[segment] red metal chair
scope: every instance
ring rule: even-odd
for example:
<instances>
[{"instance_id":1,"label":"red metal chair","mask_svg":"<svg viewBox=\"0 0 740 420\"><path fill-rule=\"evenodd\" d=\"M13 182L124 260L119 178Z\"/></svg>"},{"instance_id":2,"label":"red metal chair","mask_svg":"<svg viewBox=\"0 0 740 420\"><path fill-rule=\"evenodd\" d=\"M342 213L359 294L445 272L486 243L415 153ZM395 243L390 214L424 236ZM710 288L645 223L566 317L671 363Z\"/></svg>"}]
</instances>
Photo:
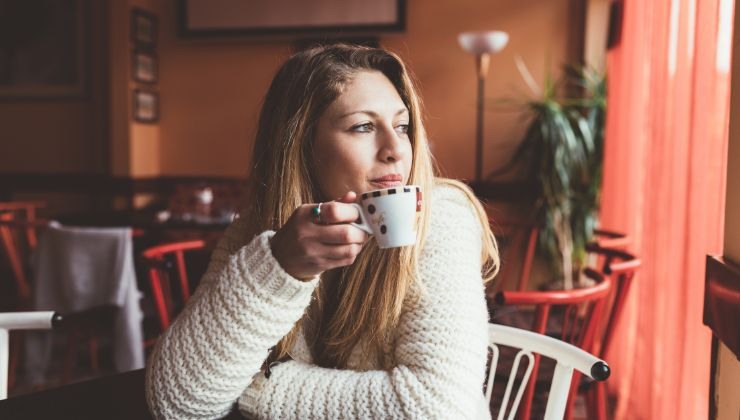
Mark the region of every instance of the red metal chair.
<instances>
[{"instance_id":1,"label":"red metal chair","mask_svg":"<svg viewBox=\"0 0 740 420\"><path fill-rule=\"evenodd\" d=\"M185 252L205 249L205 242L201 240L193 240L159 245L147 249L142 252L142 262L146 266L159 324L160 333L167 329L177 312L172 295L172 288L171 279L173 275L177 278L180 295L178 303L183 304L190 298L190 288L185 260ZM155 339L145 342L146 347L153 343Z\"/></svg>"},{"instance_id":2,"label":"red metal chair","mask_svg":"<svg viewBox=\"0 0 740 420\"><path fill-rule=\"evenodd\" d=\"M501 257L501 269L494 283L494 291L507 290L525 291L527 288L536 251L536 245L539 232L539 227L535 222L513 220L489 219L489 223L493 232L503 249ZM516 283L512 285L515 267L520 266Z\"/></svg>"},{"instance_id":3,"label":"red metal chair","mask_svg":"<svg viewBox=\"0 0 740 420\"><path fill-rule=\"evenodd\" d=\"M594 235L595 243L599 246L605 248L619 249L623 250L631 244L631 238L626 234L614 231L603 229L594 229Z\"/></svg>"},{"instance_id":4,"label":"red metal chair","mask_svg":"<svg viewBox=\"0 0 740 420\"><path fill-rule=\"evenodd\" d=\"M27 266L28 262L24 257L28 256L35 249L37 242L37 229L45 224L37 220L37 210L45 206L43 202L26 201L17 201L15 202L0 202L0 241L4 256L10 268L15 285L17 300L15 309L22 309L30 300L30 285L27 273Z\"/></svg>"},{"instance_id":5,"label":"red metal chair","mask_svg":"<svg viewBox=\"0 0 740 420\"><path fill-rule=\"evenodd\" d=\"M14 219L33 222L37 219L37 214L39 209L45 207L46 203L39 201L12 201L10 202L0 202L0 213L11 213L15 215ZM35 247L37 241L36 232L33 228L26 229L26 234L29 244Z\"/></svg>"},{"instance_id":6,"label":"red metal chair","mask_svg":"<svg viewBox=\"0 0 740 420\"><path fill-rule=\"evenodd\" d=\"M584 274L596 282L595 286L570 290L546 291L503 291L496 294L494 300L495 304L492 309L494 322L522 328L527 328L536 333L549 335L576 346L587 352L592 352L594 342L603 311L605 300L611 290L611 280L590 269L586 269ZM534 356L533 372L521 401L521 407L518 418L527 419L531 418L540 360L539 356ZM532 315L531 325L520 325L514 317L507 320L498 316L497 311L506 312L506 308L520 309L523 315ZM572 382L567 404L566 417L570 418L576 394L576 390L580 381L580 375L576 373Z\"/></svg>"},{"instance_id":7,"label":"red metal chair","mask_svg":"<svg viewBox=\"0 0 740 420\"><path fill-rule=\"evenodd\" d=\"M634 277L641 264L641 260L626 251L599 246L598 244L591 244L586 247L588 252L599 256L603 262L600 269L603 275L611 279L613 288L605 304L603 321L597 334L592 353L598 357L603 358L607 356L620 318ZM607 419L607 396L605 385L591 382L582 384L586 393L589 412L589 418L603 420Z\"/></svg>"},{"instance_id":8,"label":"red metal chair","mask_svg":"<svg viewBox=\"0 0 740 420\"><path fill-rule=\"evenodd\" d=\"M16 245L17 241L14 237L14 233L9 224L15 220L15 215L10 212L0 213L0 241L4 256L13 275L13 279L15 286L17 299L15 305L22 305L22 302L28 302L30 298L30 285L24 269L24 263L20 255Z\"/></svg>"}]
</instances>

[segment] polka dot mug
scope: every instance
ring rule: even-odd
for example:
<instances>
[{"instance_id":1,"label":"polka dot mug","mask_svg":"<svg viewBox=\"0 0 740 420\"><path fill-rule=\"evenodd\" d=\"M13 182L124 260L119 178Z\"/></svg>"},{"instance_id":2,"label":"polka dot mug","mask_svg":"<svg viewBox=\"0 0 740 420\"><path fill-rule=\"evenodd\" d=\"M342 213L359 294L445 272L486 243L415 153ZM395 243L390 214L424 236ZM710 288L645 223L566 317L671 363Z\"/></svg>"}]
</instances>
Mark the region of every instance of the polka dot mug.
<instances>
[{"instance_id":1,"label":"polka dot mug","mask_svg":"<svg viewBox=\"0 0 740 420\"><path fill-rule=\"evenodd\" d=\"M417 214L421 211L422 195L420 187L412 185L407 185L366 192L361 194L359 203L352 203L358 209L361 216L359 221L351 224L374 236L381 249L413 245L416 241L416 224Z\"/></svg>"}]
</instances>

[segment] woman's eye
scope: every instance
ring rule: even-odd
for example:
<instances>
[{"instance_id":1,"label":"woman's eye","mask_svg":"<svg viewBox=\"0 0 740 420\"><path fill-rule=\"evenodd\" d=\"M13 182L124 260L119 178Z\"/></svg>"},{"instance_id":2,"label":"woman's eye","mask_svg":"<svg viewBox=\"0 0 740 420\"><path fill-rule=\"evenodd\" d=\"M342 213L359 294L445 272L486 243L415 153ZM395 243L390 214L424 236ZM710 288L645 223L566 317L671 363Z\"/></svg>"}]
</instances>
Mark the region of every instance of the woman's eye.
<instances>
[{"instance_id":1,"label":"woman's eye","mask_svg":"<svg viewBox=\"0 0 740 420\"><path fill-rule=\"evenodd\" d=\"M409 124L401 124L396 126L396 131L400 134L408 134L409 128Z\"/></svg>"},{"instance_id":2,"label":"woman's eye","mask_svg":"<svg viewBox=\"0 0 740 420\"><path fill-rule=\"evenodd\" d=\"M371 132L373 128L373 124L371 123L365 123L363 124L359 124L352 127L352 131L364 133Z\"/></svg>"}]
</instances>

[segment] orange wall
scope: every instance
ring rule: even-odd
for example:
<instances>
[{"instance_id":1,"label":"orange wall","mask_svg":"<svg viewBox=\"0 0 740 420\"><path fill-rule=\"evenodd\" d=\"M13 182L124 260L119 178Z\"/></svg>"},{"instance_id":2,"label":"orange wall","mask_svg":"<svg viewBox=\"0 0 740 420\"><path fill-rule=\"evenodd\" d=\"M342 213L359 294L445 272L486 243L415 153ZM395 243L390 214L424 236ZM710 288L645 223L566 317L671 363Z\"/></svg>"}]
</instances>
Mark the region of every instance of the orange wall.
<instances>
[{"instance_id":1,"label":"orange wall","mask_svg":"<svg viewBox=\"0 0 740 420\"><path fill-rule=\"evenodd\" d=\"M110 37L109 41L110 83L110 131L109 136L110 149L111 171L113 175L127 175L130 170L129 123L131 108L130 104L128 82L130 77L129 36L129 30L128 15L130 8L128 1L112 1L110 7L108 19L110 23L108 32Z\"/></svg>"},{"instance_id":2,"label":"orange wall","mask_svg":"<svg viewBox=\"0 0 740 420\"><path fill-rule=\"evenodd\" d=\"M107 165L107 92L106 66L105 7L102 2L91 2L86 39L86 55L89 63L86 92L82 97L72 98L9 100L0 100L0 172L105 172Z\"/></svg>"},{"instance_id":3,"label":"orange wall","mask_svg":"<svg viewBox=\"0 0 740 420\"><path fill-rule=\"evenodd\" d=\"M157 176L161 171L160 155L161 145L161 128L159 124L143 124L133 121L133 115L130 119L130 151L131 155L130 170L130 175L136 177ZM164 3L175 3L171 1L163 2L159 0L129 0L132 6L152 11L156 15L161 16L163 11ZM129 74L128 82L129 88L128 96L130 105L132 105L132 92L136 87L149 89L149 85L135 83ZM163 48L158 44L154 49L156 56L161 56ZM157 85L149 90L157 91ZM126 66L130 73L131 66ZM128 53L130 61L130 47ZM131 113L132 106L128 107Z\"/></svg>"},{"instance_id":4,"label":"orange wall","mask_svg":"<svg viewBox=\"0 0 740 420\"><path fill-rule=\"evenodd\" d=\"M525 129L519 113L501 110L501 105L491 106L493 101L506 97L519 97L516 92L528 92L515 66L515 55L521 56L538 82L544 79L546 59L556 71L574 53L568 50L582 40L568 42L568 30L573 24L568 0L514 1L447 0L443 1L408 1L409 11L408 30L405 36L383 40L383 44L400 53L408 62L419 79L427 108L429 134L434 152L443 170L450 176L457 178L471 178L474 174L475 111L476 101L476 76L474 59L458 46L457 35L462 31L495 29L508 32L510 36L509 44L500 54L493 56L486 86L486 96L489 102L484 122L484 174L499 167L510 155Z\"/></svg>"},{"instance_id":5,"label":"orange wall","mask_svg":"<svg viewBox=\"0 0 740 420\"><path fill-rule=\"evenodd\" d=\"M459 48L456 37L461 31L496 29L510 32L510 44L501 54L493 57L487 87L489 101L527 91L514 65L515 54L522 57L538 82L544 79L546 60L556 71L564 62L574 62L583 39L568 39L570 28L577 23L572 16L572 0L509 0L494 2L475 0L408 1L407 33L380 38L383 45L397 52L407 61L420 83L427 110L427 124L434 152L446 174L456 177L471 177L473 173L475 125L475 80L474 59ZM160 69L161 117L159 139L159 172L168 175L188 174L246 176L260 103L275 70L290 51L290 43L283 41L184 40L176 36L174 2L165 2L160 7ZM485 170L490 171L507 157L525 129L517 112L489 111L486 115Z\"/></svg>"},{"instance_id":6,"label":"orange wall","mask_svg":"<svg viewBox=\"0 0 740 420\"><path fill-rule=\"evenodd\" d=\"M606 47L608 36L608 30L611 0L587 0L587 13L584 33L584 60L589 66L599 69L605 69L605 64Z\"/></svg>"},{"instance_id":7,"label":"orange wall","mask_svg":"<svg viewBox=\"0 0 740 420\"><path fill-rule=\"evenodd\" d=\"M160 170L165 175L208 175L245 176L251 151L251 138L254 133L260 102L274 73L281 61L289 52L290 44L283 42L260 43L196 41L184 40L177 37L174 2L166 2L159 38L161 45L160 89L161 95L161 129Z\"/></svg>"},{"instance_id":8,"label":"orange wall","mask_svg":"<svg viewBox=\"0 0 740 420\"><path fill-rule=\"evenodd\" d=\"M111 171L113 175L139 177L156 176L160 174L160 136L161 128L159 124L141 124L133 120L133 101L132 96L135 89L140 88L157 91L157 85L143 84L133 81L131 71L131 54L134 47L131 41L130 24L131 9L138 8L149 11L162 18L162 2L151 0L118 0L111 3L109 14L110 25L109 30L110 41L109 60L111 64L110 75L111 108L110 149ZM161 45L157 44L154 51L156 55L161 56Z\"/></svg>"},{"instance_id":9,"label":"orange wall","mask_svg":"<svg viewBox=\"0 0 740 420\"><path fill-rule=\"evenodd\" d=\"M93 48L91 93L86 98L72 101L22 102L0 103L0 171L69 172L98 171L130 176L183 175L246 176L260 103L275 70L290 52L291 44L286 41L223 40L209 41L183 40L176 35L175 1L139 0L115 0L102 7L100 2L91 2L96 19L91 19ZM473 172L475 124L475 80L474 59L459 48L456 38L460 31L494 29L509 31L511 42L501 54L493 57L486 92L489 101L527 91L514 65L514 57L520 54L537 80L543 80L547 60L556 71L562 63L575 61L583 35L572 35L576 23L572 9L578 0L503 0L496 2L477 0L408 1L407 32L383 37L380 43L402 55L418 78L426 105L428 132L440 165L450 177L471 177ZM159 16L159 40L155 51L159 59L159 83L151 87L160 93L160 123L138 124L132 120L132 90L144 86L131 81L130 11L133 6L148 10ZM524 129L518 113L489 109L485 116L485 171L491 171L508 157Z\"/></svg>"}]
</instances>

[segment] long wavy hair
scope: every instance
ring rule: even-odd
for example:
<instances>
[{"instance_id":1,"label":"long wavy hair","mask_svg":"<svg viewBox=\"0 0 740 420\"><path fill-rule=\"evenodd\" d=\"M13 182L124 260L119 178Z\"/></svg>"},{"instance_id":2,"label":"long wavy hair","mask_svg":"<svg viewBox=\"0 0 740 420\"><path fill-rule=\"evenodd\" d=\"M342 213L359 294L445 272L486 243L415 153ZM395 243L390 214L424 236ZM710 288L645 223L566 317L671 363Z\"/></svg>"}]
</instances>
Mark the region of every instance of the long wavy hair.
<instances>
[{"instance_id":1,"label":"long wavy hair","mask_svg":"<svg viewBox=\"0 0 740 420\"><path fill-rule=\"evenodd\" d=\"M497 248L483 208L471 192L460 182L435 178L435 171L422 120L422 104L408 71L398 56L383 49L341 44L314 47L295 54L288 59L277 72L264 99L254 146L249 200L241 216L249 225L250 236L269 229L278 230L299 205L321 201L320 190L313 175L312 159L314 135L319 118L358 72L379 71L389 79L408 109L410 117L408 134L412 145L412 165L409 183L421 186L427 204L435 185L441 183L453 185L466 192L478 213L483 230L482 277L487 282L494 276L499 264ZM292 347L302 325L315 363L324 367L345 368L352 350L360 343L366 354L374 354L380 364L385 364L382 353L388 346L393 328L397 325L403 305L412 284L417 281L416 268L427 230L430 206L424 205L417 223L417 242L415 246L380 250L374 241L368 241L352 265L324 273L310 306L303 318L272 350L266 363L284 358Z\"/></svg>"}]
</instances>

